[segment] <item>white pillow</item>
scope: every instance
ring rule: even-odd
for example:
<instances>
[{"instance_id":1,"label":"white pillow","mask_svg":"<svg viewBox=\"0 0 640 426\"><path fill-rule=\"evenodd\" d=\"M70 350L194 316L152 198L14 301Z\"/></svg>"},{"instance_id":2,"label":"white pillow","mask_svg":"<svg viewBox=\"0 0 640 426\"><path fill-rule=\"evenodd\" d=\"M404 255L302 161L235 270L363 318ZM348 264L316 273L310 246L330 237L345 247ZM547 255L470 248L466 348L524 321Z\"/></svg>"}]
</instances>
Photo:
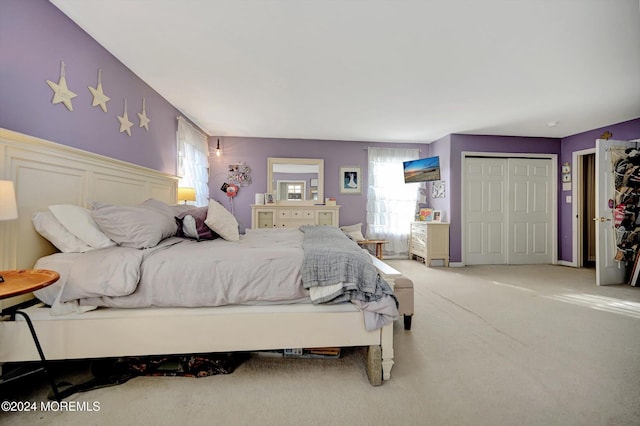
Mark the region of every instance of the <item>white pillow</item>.
<instances>
[{"instance_id":1,"label":"white pillow","mask_svg":"<svg viewBox=\"0 0 640 426\"><path fill-rule=\"evenodd\" d=\"M210 200L207 216L205 223L210 229L217 233L226 240L231 241L239 241L239 224L233 215L225 208L215 200Z\"/></svg>"},{"instance_id":2,"label":"white pillow","mask_svg":"<svg viewBox=\"0 0 640 426\"><path fill-rule=\"evenodd\" d=\"M341 230L351 239L355 241L361 241L365 240L365 238L362 233L361 231L362 227L362 223L357 223L357 224L346 226L340 227Z\"/></svg>"},{"instance_id":3,"label":"white pillow","mask_svg":"<svg viewBox=\"0 0 640 426\"><path fill-rule=\"evenodd\" d=\"M44 212L35 212L32 216L32 222L37 232L53 244L59 250L64 253L81 253L94 249L67 230L55 217L49 210Z\"/></svg>"},{"instance_id":4,"label":"white pillow","mask_svg":"<svg viewBox=\"0 0 640 426\"><path fill-rule=\"evenodd\" d=\"M78 238L86 243L90 246L97 249L117 245L103 233L93 219L89 210L77 205L64 205L57 205L49 206L49 209L60 223L69 231Z\"/></svg>"}]
</instances>

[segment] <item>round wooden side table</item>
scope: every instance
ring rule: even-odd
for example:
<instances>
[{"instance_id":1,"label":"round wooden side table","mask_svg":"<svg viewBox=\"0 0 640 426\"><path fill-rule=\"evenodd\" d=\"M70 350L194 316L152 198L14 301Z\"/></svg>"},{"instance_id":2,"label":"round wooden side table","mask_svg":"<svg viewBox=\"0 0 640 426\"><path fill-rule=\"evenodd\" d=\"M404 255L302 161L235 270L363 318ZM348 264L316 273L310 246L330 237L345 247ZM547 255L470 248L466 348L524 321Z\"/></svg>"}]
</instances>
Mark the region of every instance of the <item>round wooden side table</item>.
<instances>
[{"instance_id":1,"label":"round wooden side table","mask_svg":"<svg viewBox=\"0 0 640 426\"><path fill-rule=\"evenodd\" d=\"M47 270L10 270L8 271L0 271L0 299L3 299L29 293L55 283L59 278L58 272ZM32 322L27 313L21 310L22 309L37 303L37 299L32 299L14 306L9 307L0 312L0 316L10 316L13 321L16 315L22 316L26 322L41 360L41 367L34 370L12 372L13 374L3 375L0 379L0 384L4 384L41 371L45 373L52 389L54 397L59 402L61 398L57 387L48 367L47 361L41 346Z\"/></svg>"}]
</instances>

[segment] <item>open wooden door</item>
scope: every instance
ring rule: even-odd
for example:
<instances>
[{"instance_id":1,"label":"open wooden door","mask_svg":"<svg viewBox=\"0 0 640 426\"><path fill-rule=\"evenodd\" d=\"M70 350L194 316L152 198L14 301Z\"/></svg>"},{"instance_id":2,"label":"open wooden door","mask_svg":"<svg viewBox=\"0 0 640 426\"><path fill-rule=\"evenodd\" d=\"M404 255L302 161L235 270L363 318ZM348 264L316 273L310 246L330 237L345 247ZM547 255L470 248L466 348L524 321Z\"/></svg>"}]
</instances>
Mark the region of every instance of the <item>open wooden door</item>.
<instances>
[{"instance_id":1,"label":"open wooden door","mask_svg":"<svg viewBox=\"0 0 640 426\"><path fill-rule=\"evenodd\" d=\"M629 148L636 147L637 142L606 140L597 139L596 147L596 215L593 219L596 223L596 285L605 285L620 284L625 282L626 263L615 261L616 251L616 231L614 227L613 215L615 204L615 177L611 149L617 147Z\"/></svg>"}]
</instances>

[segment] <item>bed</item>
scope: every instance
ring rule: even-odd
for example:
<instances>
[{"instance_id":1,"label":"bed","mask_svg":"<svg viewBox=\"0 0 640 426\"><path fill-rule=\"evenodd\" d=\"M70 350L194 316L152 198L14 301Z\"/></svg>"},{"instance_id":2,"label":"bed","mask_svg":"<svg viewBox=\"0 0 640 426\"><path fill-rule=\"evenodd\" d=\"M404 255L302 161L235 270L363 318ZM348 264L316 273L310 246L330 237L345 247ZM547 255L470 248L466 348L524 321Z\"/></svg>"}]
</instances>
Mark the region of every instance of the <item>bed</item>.
<instances>
[{"instance_id":1,"label":"bed","mask_svg":"<svg viewBox=\"0 0 640 426\"><path fill-rule=\"evenodd\" d=\"M368 347L367 367L370 383L377 385L390 378L393 361L393 323L369 331L365 326L363 310L351 303L323 304L295 303L281 304L275 300L256 305L135 307L110 307L53 316L49 306L36 306L27 309L48 359L76 359L169 354L244 351L314 347ZM18 200L19 218L16 222L0 222L0 269L32 268L39 260L55 253L56 249L36 232L32 223L32 215L54 205L88 206L92 202L121 206L134 206L153 198L168 205L175 203L177 179L173 176L14 132L0 129L0 179L14 180ZM1 321L0 326L0 362L29 361L39 358L24 321ZM370 256L372 263L385 281L392 285L399 272Z\"/></svg>"}]
</instances>

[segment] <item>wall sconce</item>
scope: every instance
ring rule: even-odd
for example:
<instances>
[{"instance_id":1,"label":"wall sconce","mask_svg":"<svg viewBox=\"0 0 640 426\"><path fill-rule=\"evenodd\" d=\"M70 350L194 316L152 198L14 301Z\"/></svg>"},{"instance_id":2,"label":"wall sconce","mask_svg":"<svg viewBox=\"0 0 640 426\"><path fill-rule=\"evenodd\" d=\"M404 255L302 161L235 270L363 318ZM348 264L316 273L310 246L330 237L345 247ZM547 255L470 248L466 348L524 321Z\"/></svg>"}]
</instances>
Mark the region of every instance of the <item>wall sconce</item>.
<instances>
[{"instance_id":1,"label":"wall sconce","mask_svg":"<svg viewBox=\"0 0 640 426\"><path fill-rule=\"evenodd\" d=\"M217 144L215 152L215 155L218 157L220 157L222 152L221 151L219 137L217 140Z\"/></svg>"},{"instance_id":2,"label":"wall sconce","mask_svg":"<svg viewBox=\"0 0 640 426\"><path fill-rule=\"evenodd\" d=\"M178 201L184 201L184 204L187 204L188 201L195 201L196 199L196 193L195 188L187 187L179 187L178 190Z\"/></svg>"}]
</instances>

